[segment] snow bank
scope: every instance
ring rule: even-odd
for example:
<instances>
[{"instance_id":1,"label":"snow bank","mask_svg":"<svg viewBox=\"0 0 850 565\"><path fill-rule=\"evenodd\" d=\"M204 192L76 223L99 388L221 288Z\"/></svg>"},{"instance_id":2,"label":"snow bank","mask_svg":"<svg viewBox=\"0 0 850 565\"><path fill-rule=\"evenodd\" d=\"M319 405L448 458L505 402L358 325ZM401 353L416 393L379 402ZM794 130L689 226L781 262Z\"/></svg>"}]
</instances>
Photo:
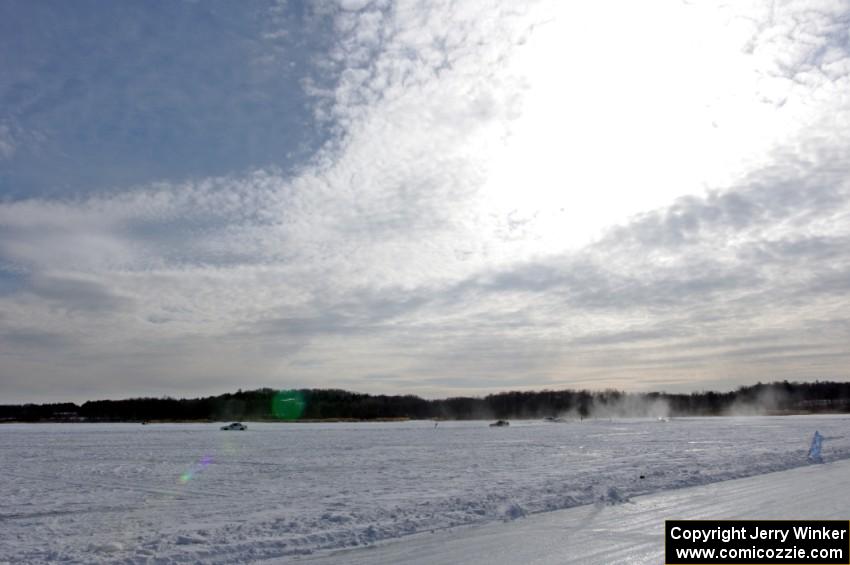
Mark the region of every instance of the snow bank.
<instances>
[{"instance_id":1,"label":"snow bank","mask_svg":"<svg viewBox=\"0 0 850 565\"><path fill-rule=\"evenodd\" d=\"M818 465L734 480L640 496L626 504L610 505L598 504L533 515L524 520L507 524L497 523L452 530L433 535L413 536L375 547L341 551L298 561L303 565L455 565L514 565L518 563L533 565L609 565L613 563L648 564L664 563L663 532L665 519L827 519L846 520L850 501L850 461L846 460L822 466ZM278 561L274 560L267 565L277 565Z\"/></svg>"}]
</instances>

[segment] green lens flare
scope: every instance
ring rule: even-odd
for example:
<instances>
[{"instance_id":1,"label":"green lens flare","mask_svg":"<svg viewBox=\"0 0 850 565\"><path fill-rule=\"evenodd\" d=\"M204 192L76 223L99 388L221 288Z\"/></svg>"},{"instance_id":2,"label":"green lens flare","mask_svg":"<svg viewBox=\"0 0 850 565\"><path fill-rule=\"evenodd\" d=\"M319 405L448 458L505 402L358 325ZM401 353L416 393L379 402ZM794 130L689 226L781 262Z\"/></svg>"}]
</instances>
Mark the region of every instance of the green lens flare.
<instances>
[{"instance_id":1,"label":"green lens flare","mask_svg":"<svg viewBox=\"0 0 850 565\"><path fill-rule=\"evenodd\" d=\"M296 420L300 418L304 411L306 403L302 392L295 390L284 390L275 394L272 400L272 414L277 418L283 420Z\"/></svg>"}]
</instances>

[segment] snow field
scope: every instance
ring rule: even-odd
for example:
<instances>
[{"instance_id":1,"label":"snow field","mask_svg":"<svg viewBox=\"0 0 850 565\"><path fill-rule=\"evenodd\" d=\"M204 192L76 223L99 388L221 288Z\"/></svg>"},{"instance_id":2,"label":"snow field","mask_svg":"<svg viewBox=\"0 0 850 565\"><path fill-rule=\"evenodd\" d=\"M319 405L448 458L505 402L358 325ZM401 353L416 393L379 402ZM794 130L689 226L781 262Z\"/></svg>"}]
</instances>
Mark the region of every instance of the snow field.
<instances>
[{"instance_id":1,"label":"snow field","mask_svg":"<svg viewBox=\"0 0 850 565\"><path fill-rule=\"evenodd\" d=\"M0 563L228 563L292 559L460 526L513 520L541 512L595 503L617 505L639 495L802 466L815 429L825 436L823 455L827 462L850 457L850 416L802 416L796 417L688 418L663 422L655 420L594 420L568 423L514 422L507 428L489 428L486 422L423 422L336 424L250 424L246 432L222 432L217 424L160 425L106 424L0 425Z\"/></svg>"}]
</instances>

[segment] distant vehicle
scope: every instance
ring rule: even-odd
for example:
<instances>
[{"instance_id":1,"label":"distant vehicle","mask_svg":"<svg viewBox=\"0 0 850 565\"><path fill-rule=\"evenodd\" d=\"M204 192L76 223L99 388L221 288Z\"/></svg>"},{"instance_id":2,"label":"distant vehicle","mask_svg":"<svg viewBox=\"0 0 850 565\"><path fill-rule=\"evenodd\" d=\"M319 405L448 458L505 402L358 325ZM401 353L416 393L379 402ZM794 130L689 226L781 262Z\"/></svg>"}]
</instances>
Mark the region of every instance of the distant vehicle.
<instances>
[{"instance_id":1,"label":"distant vehicle","mask_svg":"<svg viewBox=\"0 0 850 565\"><path fill-rule=\"evenodd\" d=\"M499 420L495 422L490 424L490 427L506 427L510 425L508 421L504 420Z\"/></svg>"},{"instance_id":2,"label":"distant vehicle","mask_svg":"<svg viewBox=\"0 0 850 565\"><path fill-rule=\"evenodd\" d=\"M221 430L226 431L244 431L248 427L241 423L235 422L228 425L221 427Z\"/></svg>"},{"instance_id":3,"label":"distant vehicle","mask_svg":"<svg viewBox=\"0 0 850 565\"><path fill-rule=\"evenodd\" d=\"M566 422L566 420L560 417L556 417L548 416L543 418L544 422L558 423L562 423Z\"/></svg>"}]
</instances>

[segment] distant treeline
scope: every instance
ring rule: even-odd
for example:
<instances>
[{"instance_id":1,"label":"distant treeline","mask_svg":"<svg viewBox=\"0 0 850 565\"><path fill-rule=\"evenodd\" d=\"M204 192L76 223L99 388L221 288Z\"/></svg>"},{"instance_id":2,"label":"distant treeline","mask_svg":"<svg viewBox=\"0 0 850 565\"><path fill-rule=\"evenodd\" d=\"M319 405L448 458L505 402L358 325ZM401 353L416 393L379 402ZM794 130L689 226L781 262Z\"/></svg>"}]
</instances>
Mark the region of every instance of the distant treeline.
<instances>
[{"instance_id":1,"label":"distant treeline","mask_svg":"<svg viewBox=\"0 0 850 565\"><path fill-rule=\"evenodd\" d=\"M307 389L286 392L286 400L298 399L297 415L284 416L273 405L281 400L281 391L266 388L195 399L145 398L88 401L80 405L72 403L9 405L0 405L0 421L173 421L206 420L266 420L287 419L310 420L346 419L363 420L392 419L505 419L559 417L564 418L702 416L850 411L850 383L828 382L801 383L786 381L742 387L730 392L705 391L688 394L650 393L625 393L620 391L548 390L533 392L506 392L480 397L462 397L428 400L412 395L396 396L360 394L341 390Z\"/></svg>"}]
</instances>

